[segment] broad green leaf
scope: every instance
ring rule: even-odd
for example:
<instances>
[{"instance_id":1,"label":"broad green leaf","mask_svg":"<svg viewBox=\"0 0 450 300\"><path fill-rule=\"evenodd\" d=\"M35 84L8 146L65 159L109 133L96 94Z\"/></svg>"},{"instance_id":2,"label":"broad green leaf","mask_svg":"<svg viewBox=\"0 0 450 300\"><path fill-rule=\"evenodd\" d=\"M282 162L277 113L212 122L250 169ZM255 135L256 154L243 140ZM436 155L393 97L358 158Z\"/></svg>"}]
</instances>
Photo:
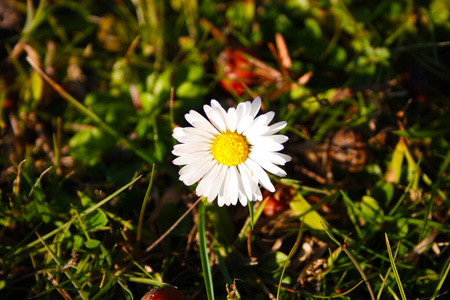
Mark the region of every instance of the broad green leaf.
<instances>
[{"instance_id":1,"label":"broad green leaf","mask_svg":"<svg viewBox=\"0 0 450 300\"><path fill-rule=\"evenodd\" d=\"M94 230L98 228L104 227L108 222L107 216L106 215L102 210L98 209L93 213L85 216L84 220L84 224L87 231Z\"/></svg>"},{"instance_id":2,"label":"broad green leaf","mask_svg":"<svg viewBox=\"0 0 450 300\"><path fill-rule=\"evenodd\" d=\"M384 214L377 201L373 198L369 196L365 195L364 197L363 195L361 202L358 203L361 211L360 219L360 223L365 224L367 220L371 223L381 224L382 222L382 217Z\"/></svg>"},{"instance_id":3,"label":"broad green leaf","mask_svg":"<svg viewBox=\"0 0 450 300\"><path fill-rule=\"evenodd\" d=\"M282 269L285 263L288 258L288 255L280 251L275 251L277 252L273 252L269 253L259 265L262 271L271 273Z\"/></svg>"},{"instance_id":4,"label":"broad green leaf","mask_svg":"<svg viewBox=\"0 0 450 300\"><path fill-rule=\"evenodd\" d=\"M91 240L86 241L85 246L86 244L86 248L90 249L94 249L99 247L101 243L100 241L93 239L89 239Z\"/></svg>"},{"instance_id":5,"label":"broad green leaf","mask_svg":"<svg viewBox=\"0 0 450 300\"><path fill-rule=\"evenodd\" d=\"M313 210L311 206L301 194L297 193L291 201L290 204L290 208L299 215L301 219L307 227L317 230L323 230L323 225L328 223L314 210Z\"/></svg>"},{"instance_id":6,"label":"broad green leaf","mask_svg":"<svg viewBox=\"0 0 450 300\"><path fill-rule=\"evenodd\" d=\"M389 183L399 183L403 161L406 149L406 146L404 142L403 138L400 138L394 150L390 164L385 175L385 181Z\"/></svg>"}]
</instances>

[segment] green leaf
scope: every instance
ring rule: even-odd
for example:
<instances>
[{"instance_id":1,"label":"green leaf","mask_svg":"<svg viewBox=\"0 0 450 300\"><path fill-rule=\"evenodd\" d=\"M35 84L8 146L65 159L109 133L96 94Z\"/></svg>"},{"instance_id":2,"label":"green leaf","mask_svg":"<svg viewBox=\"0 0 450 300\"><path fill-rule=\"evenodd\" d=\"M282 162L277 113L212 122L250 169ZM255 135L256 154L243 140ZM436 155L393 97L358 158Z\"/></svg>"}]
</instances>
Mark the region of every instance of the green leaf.
<instances>
[{"instance_id":1,"label":"green leaf","mask_svg":"<svg viewBox=\"0 0 450 300\"><path fill-rule=\"evenodd\" d=\"M379 201L383 207L387 206L391 201L393 198L395 189L393 184L384 182L385 181L380 181L374 186L372 188L371 192L371 196Z\"/></svg>"},{"instance_id":2,"label":"green leaf","mask_svg":"<svg viewBox=\"0 0 450 300\"><path fill-rule=\"evenodd\" d=\"M87 95L84 101L85 106L91 110L106 123L108 124L116 130L124 129L130 122L130 118L135 117L135 109L130 98L129 93L116 93L113 91L95 91L97 92L92 92Z\"/></svg>"},{"instance_id":3,"label":"green leaf","mask_svg":"<svg viewBox=\"0 0 450 300\"><path fill-rule=\"evenodd\" d=\"M84 162L89 165L93 165L103 154L115 147L116 143L116 139L104 131L96 127L91 127L87 129L83 129L79 131L74 135L72 137L69 142L70 152L76 160Z\"/></svg>"},{"instance_id":4,"label":"green leaf","mask_svg":"<svg viewBox=\"0 0 450 300\"><path fill-rule=\"evenodd\" d=\"M42 78L37 72L33 72L28 82L28 86L26 90L25 91L24 99L27 104L26 110L32 111L35 110L41 99L44 85L44 82Z\"/></svg>"},{"instance_id":5,"label":"green leaf","mask_svg":"<svg viewBox=\"0 0 450 300\"><path fill-rule=\"evenodd\" d=\"M85 244L86 248L90 249L94 249L99 247L101 243L100 241L93 239L91 239L85 242Z\"/></svg>"},{"instance_id":6,"label":"green leaf","mask_svg":"<svg viewBox=\"0 0 450 300\"><path fill-rule=\"evenodd\" d=\"M98 228L104 227L108 222L107 216L106 215L102 210L98 209L92 214L87 215L84 219L84 223L85 225L86 231L89 231Z\"/></svg>"},{"instance_id":7,"label":"green leaf","mask_svg":"<svg viewBox=\"0 0 450 300\"><path fill-rule=\"evenodd\" d=\"M312 229L319 230L323 230L323 225L328 223L317 213L300 193L297 193L294 197L290 202L290 208L295 212L300 215L301 220L303 221L306 226Z\"/></svg>"},{"instance_id":8,"label":"green leaf","mask_svg":"<svg viewBox=\"0 0 450 300\"><path fill-rule=\"evenodd\" d=\"M392 158L387 171L385 175L385 178L386 182L391 183L399 183L403 161L406 149L406 146L402 137L399 141L397 144L393 153Z\"/></svg>"},{"instance_id":9,"label":"green leaf","mask_svg":"<svg viewBox=\"0 0 450 300\"><path fill-rule=\"evenodd\" d=\"M157 98L153 93L148 92L147 92L140 93L139 97L140 103L142 107L143 112L150 114L156 114L158 112L157 107L158 109L158 104L159 102Z\"/></svg>"},{"instance_id":10,"label":"green leaf","mask_svg":"<svg viewBox=\"0 0 450 300\"><path fill-rule=\"evenodd\" d=\"M234 2L230 5L226 11L226 17L230 24L241 32L249 32L251 22L254 17L255 8L253 2L249 1L241 1L239 2Z\"/></svg>"},{"instance_id":11,"label":"green leaf","mask_svg":"<svg viewBox=\"0 0 450 300\"><path fill-rule=\"evenodd\" d=\"M172 86L171 77L173 73L172 69L168 68L158 76L157 77L155 81L153 86L149 87L149 91L152 91L155 96L156 96L158 100L164 100L168 99L170 92Z\"/></svg>"},{"instance_id":12,"label":"green leaf","mask_svg":"<svg viewBox=\"0 0 450 300\"><path fill-rule=\"evenodd\" d=\"M288 258L288 255L280 251L275 251L277 252L272 252L267 254L267 255L264 259L259 265L261 271L273 273L274 272L282 269Z\"/></svg>"},{"instance_id":13,"label":"green leaf","mask_svg":"<svg viewBox=\"0 0 450 300\"><path fill-rule=\"evenodd\" d=\"M128 88L129 84L133 83L135 79L135 74L129 64L128 60L124 59L120 59L113 65L113 69L111 75L111 84L120 86L123 85L127 88Z\"/></svg>"},{"instance_id":14,"label":"green leaf","mask_svg":"<svg viewBox=\"0 0 450 300\"><path fill-rule=\"evenodd\" d=\"M360 219L361 224L365 224L367 220L371 223L380 224L382 223L382 218L384 214L379 205L377 201L373 198L369 196L366 195L362 197L362 201L358 203L361 212Z\"/></svg>"}]
</instances>

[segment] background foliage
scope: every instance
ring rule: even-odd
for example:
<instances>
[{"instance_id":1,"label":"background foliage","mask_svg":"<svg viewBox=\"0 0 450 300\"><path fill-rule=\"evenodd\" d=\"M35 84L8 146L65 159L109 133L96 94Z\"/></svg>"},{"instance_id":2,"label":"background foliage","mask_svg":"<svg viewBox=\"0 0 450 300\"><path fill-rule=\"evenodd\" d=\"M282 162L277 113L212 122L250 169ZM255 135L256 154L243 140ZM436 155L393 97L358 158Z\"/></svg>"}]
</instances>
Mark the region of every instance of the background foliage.
<instances>
[{"instance_id":1,"label":"background foliage","mask_svg":"<svg viewBox=\"0 0 450 300\"><path fill-rule=\"evenodd\" d=\"M169 285L177 287L188 299L207 299L199 250L198 231L206 244L212 280L207 289L220 299L311 299L315 298L390 299L430 299L448 297L449 245L449 165L450 2L446 0L418 1L297 0L275 1L106 0L4 1L0 1L0 99L1 103L0 178L0 293L3 299L139 299L151 288ZM168 230L195 201L194 189L183 186L172 163L173 126L187 126L183 116L191 109L198 110L213 97L227 107L261 94L264 111L275 110L277 119L289 122L283 133L289 136L284 152L294 157L286 167L288 178L273 178L278 190L254 206L252 215L246 207L218 207L214 204L199 207L203 221L199 222L197 207L158 245L152 243Z\"/></svg>"}]
</instances>

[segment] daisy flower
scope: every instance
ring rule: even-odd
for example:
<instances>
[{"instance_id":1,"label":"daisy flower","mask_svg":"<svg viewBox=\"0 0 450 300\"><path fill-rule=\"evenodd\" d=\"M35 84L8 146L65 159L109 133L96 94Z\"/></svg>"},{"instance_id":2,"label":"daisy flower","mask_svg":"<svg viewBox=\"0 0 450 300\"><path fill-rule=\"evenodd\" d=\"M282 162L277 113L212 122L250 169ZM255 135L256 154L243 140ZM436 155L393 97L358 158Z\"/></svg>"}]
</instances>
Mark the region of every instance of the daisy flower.
<instances>
[{"instance_id":1,"label":"daisy flower","mask_svg":"<svg viewBox=\"0 0 450 300\"><path fill-rule=\"evenodd\" d=\"M175 145L172 153L178 157L172 162L176 165L185 165L179 170L180 179L185 185L190 186L199 181L196 191L197 195L206 197L209 203L217 198L219 206L228 205L236 205L238 200L243 206L247 206L247 198L251 201L262 200L262 195L259 184L269 191L274 193L275 189L268 176L266 171L278 176L286 176L286 172L276 165L282 165L291 160L290 156L277 152L284 148L282 144L288 140L288 136L276 134L288 124L284 121L268 126L276 113L269 112L256 117L261 107L261 100L259 96L251 102L249 101L238 104L237 108L231 107L226 112L216 100L212 100L210 105L204 105L204 110L208 119L192 109L184 118L194 127L174 128L173 136L180 144Z\"/></svg>"}]
</instances>

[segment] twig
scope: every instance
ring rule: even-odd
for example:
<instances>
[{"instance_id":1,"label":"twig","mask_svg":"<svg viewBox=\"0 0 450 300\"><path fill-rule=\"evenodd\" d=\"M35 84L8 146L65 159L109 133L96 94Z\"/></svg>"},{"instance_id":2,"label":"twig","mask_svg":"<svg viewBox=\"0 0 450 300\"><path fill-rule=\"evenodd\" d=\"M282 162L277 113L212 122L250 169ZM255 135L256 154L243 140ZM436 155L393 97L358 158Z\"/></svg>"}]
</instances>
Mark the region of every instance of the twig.
<instances>
[{"instance_id":1,"label":"twig","mask_svg":"<svg viewBox=\"0 0 450 300\"><path fill-rule=\"evenodd\" d=\"M204 197L199 197L193 205L176 221L172 226L151 245L145 250L145 254L147 252L149 252L154 248L169 234L176 228L179 224L193 209L201 200ZM147 256L148 257L144 257L143 261L144 261L149 257Z\"/></svg>"}]
</instances>

